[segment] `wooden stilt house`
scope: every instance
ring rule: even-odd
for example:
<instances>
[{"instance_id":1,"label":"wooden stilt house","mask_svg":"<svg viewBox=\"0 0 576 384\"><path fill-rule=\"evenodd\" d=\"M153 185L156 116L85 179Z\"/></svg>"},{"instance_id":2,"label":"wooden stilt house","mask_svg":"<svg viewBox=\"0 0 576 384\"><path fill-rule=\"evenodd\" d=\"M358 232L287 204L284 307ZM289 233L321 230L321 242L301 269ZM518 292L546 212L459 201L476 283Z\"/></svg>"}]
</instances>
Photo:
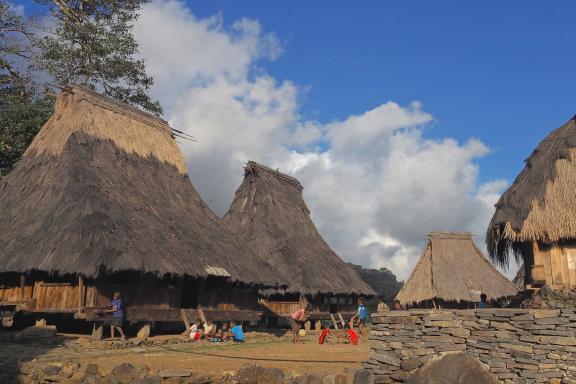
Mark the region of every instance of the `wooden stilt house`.
<instances>
[{"instance_id":1,"label":"wooden stilt house","mask_svg":"<svg viewBox=\"0 0 576 384\"><path fill-rule=\"evenodd\" d=\"M245 167L245 177L235 196L229 209L223 219L225 224L259 255L278 270L289 284L287 289L274 290L270 289L261 291L265 297L262 302L267 309L268 316L285 317L304 304L310 303L313 307L312 318L326 318L332 313L351 314L356 306L358 297L375 295L374 290L366 283L331 249L318 232L310 217L310 213L302 195L303 187L297 179L251 161Z\"/></svg>"},{"instance_id":2,"label":"wooden stilt house","mask_svg":"<svg viewBox=\"0 0 576 384\"><path fill-rule=\"evenodd\" d=\"M527 160L524 168L510 187L501 197L496 205L496 210L487 231L486 241L490 258L503 265L507 265L511 254L524 263L525 273L525 285L530 286L538 286L545 284L553 287L568 286L576 286L576 116L559 128L550 133L537 147Z\"/></svg>"},{"instance_id":3,"label":"wooden stilt house","mask_svg":"<svg viewBox=\"0 0 576 384\"><path fill-rule=\"evenodd\" d=\"M188 178L184 161L170 127L161 119L83 88L69 87L58 96L54 114L40 131L14 170L0 181L0 308L5 314L20 311L40 315L46 313L74 314L78 318L98 320L102 307L107 306L114 291L119 289L126 304L128 321L180 321L183 308L189 318L196 318L198 308L214 320L250 320L260 318L257 290L263 287L277 287L281 280L275 270L248 249L203 202Z\"/></svg>"},{"instance_id":4,"label":"wooden stilt house","mask_svg":"<svg viewBox=\"0 0 576 384\"><path fill-rule=\"evenodd\" d=\"M491 302L502 298L515 296L518 292L517 287L497 270L484 256L475 244L470 233L432 232L428 234L426 247L418 263L396 297L403 306L437 308L473 308L480 300L480 295L484 293Z\"/></svg>"}]
</instances>

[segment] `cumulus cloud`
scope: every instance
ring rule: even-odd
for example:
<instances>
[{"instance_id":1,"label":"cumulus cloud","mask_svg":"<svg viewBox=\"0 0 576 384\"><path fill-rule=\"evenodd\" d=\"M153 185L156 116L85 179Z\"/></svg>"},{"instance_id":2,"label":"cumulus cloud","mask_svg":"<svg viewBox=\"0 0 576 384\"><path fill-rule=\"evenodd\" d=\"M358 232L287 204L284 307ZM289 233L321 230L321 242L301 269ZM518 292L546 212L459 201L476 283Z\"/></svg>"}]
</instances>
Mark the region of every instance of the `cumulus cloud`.
<instances>
[{"instance_id":1,"label":"cumulus cloud","mask_svg":"<svg viewBox=\"0 0 576 384\"><path fill-rule=\"evenodd\" d=\"M181 142L192 181L206 202L220 215L225 212L242 178L242 165L249 160L255 160L299 177L304 186L304 194L317 227L329 243L344 259L367 266L391 268L400 278L406 278L420 255L426 232L430 230L470 231L479 234L479 244L493 209L493 204L507 183L499 179L479 185L476 160L488 154L490 150L480 141L472 138L462 144L450 138L434 139L425 136L431 129L432 117L417 101L405 106L389 101L339 121L322 122L305 120L300 114L299 97L306 88L289 81L278 81L265 71L266 61L277 59L283 48L274 34L263 30L259 22L247 18L226 23L221 14L200 20L182 3L174 1L157 1L145 6L136 28L142 54L156 82L152 93L162 101L172 125L196 137L200 142Z\"/></svg>"}]
</instances>

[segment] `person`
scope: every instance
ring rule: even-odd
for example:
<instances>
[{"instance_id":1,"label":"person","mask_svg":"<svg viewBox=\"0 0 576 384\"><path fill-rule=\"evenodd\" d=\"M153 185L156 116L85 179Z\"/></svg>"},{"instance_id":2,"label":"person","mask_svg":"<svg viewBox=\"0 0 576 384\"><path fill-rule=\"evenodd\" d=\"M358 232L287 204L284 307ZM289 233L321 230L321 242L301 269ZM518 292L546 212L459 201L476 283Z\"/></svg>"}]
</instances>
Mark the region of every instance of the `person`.
<instances>
[{"instance_id":1,"label":"person","mask_svg":"<svg viewBox=\"0 0 576 384\"><path fill-rule=\"evenodd\" d=\"M380 297L379 300L377 307L377 312L380 313L388 312L390 310L388 306L385 302L383 297Z\"/></svg>"},{"instance_id":2,"label":"person","mask_svg":"<svg viewBox=\"0 0 576 384\"><path fill-rule=\"evenodd\" d=\"M400 311L404 310L404 309L401 304L399 300L395 300L394 303L394 310L396 311Z\"/></svg>"},{"instance_id":3,"label":"person","mask_svg":"<svg viewBox=\"0 0 576 384\"><path fill-rule=\"evenodd\" d=\"M487 295L483 293L480 296L480 302L478 306L478 308L483 309L488 308Z\"/></svg>"},{"instance_id":4,"label":"person","mask_svg":"<svg viewBox=\"0 0 576 384\"><path fill-rule=\"evenodd\" d=\"M208 319L203 325L203 337L207 339L213 338L216 334L217 328L216 330L216 325L211 321L213 320Z\"/></svg>"},{"instance_id":5,"label":"person","mask_svg":"<svg viewBox=\"0 0 576 384\"><path fill-rule=\"evenodd\" d=\"M111 339L114 340L115 336L115 329L118 330L122 340L126 340L126 338L122 328L123 322L123 305L120 291L114 292L112 302L109 310L105 311L108 313L112 313L111 332Z\"/></svg>"},{"instance_id":6,"label":"person","mask_svg":"<svg viewBox=\"0 0 576 384\"><path fill-rule=\"evenodd\" d=\"M355 320L358 324L358 327L360 335L362 338L365 334L365 324L367 317L367 310L365 304L365 300L362 296L358 300L358 309L356 314L351 320L351 321L350 325L352 329Z\"/></svg>"},{"instance_id":7,"label":"person","mask_svg":"<svg viewBox=\"0 0 576 384\"><path fill-rule=\"evenodd\" d=\"M328 341L328 339L331 333L330 329L327 327L323 327L323 328L319 337L319 344L323 344Z\"/></svg>"},{"instance_id":8,"label":"person","mask_svg":"<svg viewBox=\"0 0 576 384\"><path fill-rule=\"evenodd\" d=\"M304 308L299 309L291 314L290 321L291 328L293 335L293 343L295 344L300 343L300 337L299 332L302 326L308 318L311 311L311 305L307 304Z\"/></svg>"},{"instance_id":9,"label":"person","mask_svg":"<svg viewBox=\"0 0 576 384\"><path fill-rule=\"evenodd\" d=\"M230 325L231 326L230 333L230 337L232 341L237 343L241 343L245 342L245 336L241 325L236 323L235 321L232 321Z\"/></svg>"},{"instance_id":10,"label":"person","mask_svg":"<svg viewBox=\"0 0 576 384\"><path fill-rule=\"evenodd\" d=\"M190 327L190 334L189 336L192 341L199 341L202 335L202 330L199 329L199 328L201 324L201 320L197 319L194 324Z\"/></svg>"},{"instance_id":11,"label":"person","mask_svg":"<svg viewBox=\"0 0 576 384\"><path fill-rule=\"evenodd\" d=\"M217 341L225 341L229 339L230 331L230 324L226 322L224 323L223 323L221 328L220 331L215 334L210 340Z\"/></svg>"},{"instance_id":12,"label":"person","mask_svg":"<svg viewBox=\"0 0 576 384\"><path fill-rule=\"evenodd\" d=\"M349 325L348 323L348 329L345 329L345 331L346 337L351 344L356 345L358 344L359 338L358 334L355 331L353 327L353 321L350 321Z\"/></svg>"}]
</instances>

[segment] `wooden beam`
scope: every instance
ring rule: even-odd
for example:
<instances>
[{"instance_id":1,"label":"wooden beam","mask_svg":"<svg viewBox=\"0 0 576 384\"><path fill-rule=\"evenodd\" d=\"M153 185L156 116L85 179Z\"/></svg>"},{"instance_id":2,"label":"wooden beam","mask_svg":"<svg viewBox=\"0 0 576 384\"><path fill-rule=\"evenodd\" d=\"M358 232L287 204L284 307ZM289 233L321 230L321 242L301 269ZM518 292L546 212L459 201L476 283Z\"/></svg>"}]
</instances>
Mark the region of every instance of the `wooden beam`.
<instances>
[{"instance_id":1,"label":"wooden beam","mask_svg":"<svg viewBox=\"0 0 576 384\"><path fill-rule=\"evenodd\" d=\"M21 274L20 277L20 283L19 300L20 302L24 301L25 286L26 282L26 278L25 274Z\"/></svg>"},{"instance_id":2,"label":"wooden beam","mask_svg":"<svg viewBox=\"0 0 576 384\"><path fill-rule=\"evenodd\" d=\"M339 328L337 321L336 321L334 316L331 312L330 315L330 317L336 330L340 329Z\"/></svg>"},{"instance_id":3,"label":"wooden beam","mask_svg":"<svg viewBox=\"0 0 576 384\"><path fill-rule=\"evenodd\" d=\"M83 277L80 274L78 277L79 303L78 304L78 312L81 312L85 306L85 290Z\"/></svg>"}]
</instances>

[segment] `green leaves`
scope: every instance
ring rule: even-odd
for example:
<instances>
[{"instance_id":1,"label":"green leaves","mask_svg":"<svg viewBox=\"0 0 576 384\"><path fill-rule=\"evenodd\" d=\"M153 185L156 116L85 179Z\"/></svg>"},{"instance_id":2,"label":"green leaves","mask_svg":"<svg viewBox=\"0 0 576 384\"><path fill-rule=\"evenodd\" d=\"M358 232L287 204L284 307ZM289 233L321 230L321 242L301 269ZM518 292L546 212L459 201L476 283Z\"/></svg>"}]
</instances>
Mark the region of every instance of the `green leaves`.
<instances>
[{"instance_id":1,"label":"green leaves","mask_svg":"<svg viewBox=\"0 0 576 384\"><path fill-rule=\"evenodd\" d=\"M54 0L49 7L57 23L52 33L39 39L37 45L41 50L40 61L43 68L51 74L57 82L64 84L79 84L102 92L118 100L141 107L157 115L162 115L162 109L158 101L151 99L147 93L154 80L146 74L144 61L137 58L138 45L132 33L133 23L136 21L141 4L147 1L113 1L103 0L81 1L60 1ZM46 0L39 3L48 3Z\"/></svg>"}]
</instances>

